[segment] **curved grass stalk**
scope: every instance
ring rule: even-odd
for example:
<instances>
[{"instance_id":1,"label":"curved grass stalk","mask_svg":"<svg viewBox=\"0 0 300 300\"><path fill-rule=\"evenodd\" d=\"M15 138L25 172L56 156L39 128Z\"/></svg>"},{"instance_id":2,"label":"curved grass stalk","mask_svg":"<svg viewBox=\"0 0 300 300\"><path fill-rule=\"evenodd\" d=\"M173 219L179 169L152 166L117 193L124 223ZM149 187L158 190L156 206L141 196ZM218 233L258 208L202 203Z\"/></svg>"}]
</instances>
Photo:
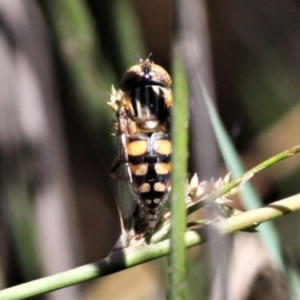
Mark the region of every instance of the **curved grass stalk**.
<instances>
[{"instance_id":1,"label":"curved grass stalk","mask_svg":"<svg viewBox=\"0 0 300 300\"><path fill-rule=\"evenodd\" d=\"M106 258L97 262L83 266L51 276L36 280L0 291L0 300L24 299L53 291L107 275L156 259L169 254L170 248L170 240L165 241L147 246L142 246L112 253ZM300 194L278 201L261 208L242 213L218 223L207 225L199 229L186 232L184 238L186 248L194 246L215 238L238 231L247 229L259 224L299 210L300 210ZM209 226L213 234L207 235L206 230Z\"/></svg>"},{"instance_id":2,"label":"curved grass stalk","mask_svg":"<svg viewBox=\"0 0 300 300\"><path fill-rule=\"evenodd\" d=\"M247 181L251 179L254 175L278 162L287 158L295 154L300 152L300 145L297 145L292 148L284 151L270 158L251 169L244 174L240 177L232 181L222 188L208 196L208 197L198 202L189 205L188 210L188 215L195 211L202 208L206 205L211 203L218 198L227 193L234 188L243 184Z\"/></svg>"}]
</instances>

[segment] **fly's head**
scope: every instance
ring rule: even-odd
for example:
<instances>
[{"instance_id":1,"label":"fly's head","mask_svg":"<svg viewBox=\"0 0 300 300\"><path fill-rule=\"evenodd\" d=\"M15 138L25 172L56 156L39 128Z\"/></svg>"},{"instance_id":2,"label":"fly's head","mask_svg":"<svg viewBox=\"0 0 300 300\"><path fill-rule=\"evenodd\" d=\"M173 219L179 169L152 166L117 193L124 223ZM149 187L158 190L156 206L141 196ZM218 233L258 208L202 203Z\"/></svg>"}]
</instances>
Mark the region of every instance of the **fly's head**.
<instances>
[{"instance_id":1,"label":"fly's head","mask_svg":"<svg viewBox=\"0 0 300 300\"><path fill-rule=\"evenodd\" d=\"M167 71L159 65L155 64L147 58L146 60L140 59L139 63L129 68L125 73L122 78L121 83L121 88L124 92L143 85L156 85L161 86L166 88L170 88L172 84L171 78Z\"/></svg>"}]
</instances>

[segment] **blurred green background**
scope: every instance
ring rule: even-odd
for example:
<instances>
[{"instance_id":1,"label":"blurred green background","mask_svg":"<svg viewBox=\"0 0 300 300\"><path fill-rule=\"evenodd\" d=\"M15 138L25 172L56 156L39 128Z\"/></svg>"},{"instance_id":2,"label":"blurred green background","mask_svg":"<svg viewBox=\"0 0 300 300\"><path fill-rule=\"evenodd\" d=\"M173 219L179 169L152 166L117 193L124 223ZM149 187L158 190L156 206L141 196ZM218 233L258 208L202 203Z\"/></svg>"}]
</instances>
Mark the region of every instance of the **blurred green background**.
<instances>
[{"instance_id":1,"label":"blurred green background","mask_svg":"<svg viewBox=\"0 0 300 300\"><path fill-rule=\"evenodd\" d=\"M32 0L0 1L0 194L0 287L3 288L59 272L106 257L120 234L119 224L114 195L115 184L109 175L109 168L117 152L116 138L111 137L113 113L106 104L112 84L118 89L120 79L126 69L151 53L151 59L171 72L173 45L176 40L185 63L188 81L192 85L194 79L189 59L210 82L216 105L228 131L241 155L247 169L275 154L299 143L300 139L300 54L300 6L293 1L213 1L191 0L186 11L179 0L174 8L171 1L150 1ZM165 261L161 260L95 281L49 294L43 298L58 299L164 299ZM203 181L222 175L224 170L213 135L204 120L207 113L198 106L200 92L190 87L191 121L198 118L199 123L191 122L190 141L190 170L199 172ZM237 279L228 286L228 290L240 289L239 299L277 299L286 291L285 283L266 267L267 256L259 256L260 251L245 239L246 253L240 264L245 268L228 270L228 277L241 279L240 272L246 272L250 257L254 253L253 261L259 262L255 272L241 283ZM260 174L253 181L266 204L299 192L300 158L295 156ZM201 249L191 249L188 276L189 299L214 298L217 289L206 285L211 276L207 274L206 259ZM299 227L299 213L278 220L278 229L282 234L283 248L295 266L299 265L300 240L294 230ZM249 286L259 280L260 276L270 283L273 298L268 298L249 290ZM231 253L245 253L234 244ZM235 198L235 206L241 207L239 200ZM207 153L216 155L207 160ZM175 16L185 12L178 21ZM191 27L181 28L188 23ZM247 248L253 250L247 254Z\"/></svg>"}]
</instances>

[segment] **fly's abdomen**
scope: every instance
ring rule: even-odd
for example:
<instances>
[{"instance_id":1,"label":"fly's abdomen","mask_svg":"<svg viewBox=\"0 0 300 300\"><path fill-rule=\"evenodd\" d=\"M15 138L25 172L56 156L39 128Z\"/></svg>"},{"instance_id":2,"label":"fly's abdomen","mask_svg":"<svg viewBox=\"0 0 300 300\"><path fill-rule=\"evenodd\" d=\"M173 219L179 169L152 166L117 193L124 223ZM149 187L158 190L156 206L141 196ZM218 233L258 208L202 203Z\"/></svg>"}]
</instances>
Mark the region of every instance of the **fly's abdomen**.
<instances>
[{"instance_id":1,"label":"fly's abdomen","mask_svg":"<svg viewBox=\"0 0 300 300\"><path fill-rule=\"evenodd\" d=\"M162 132L158 132L151 135L137 138L130 138L127 148L129 167L131 175L132 185L135 193L138 194L138 200L143 209L147 214L149 225L150 228L154 228L158 220L159 212L162 207L163 203L167 200L170 190L171 155L172 151L171 141L169 135Z\"/></svg>"}]
</instances>

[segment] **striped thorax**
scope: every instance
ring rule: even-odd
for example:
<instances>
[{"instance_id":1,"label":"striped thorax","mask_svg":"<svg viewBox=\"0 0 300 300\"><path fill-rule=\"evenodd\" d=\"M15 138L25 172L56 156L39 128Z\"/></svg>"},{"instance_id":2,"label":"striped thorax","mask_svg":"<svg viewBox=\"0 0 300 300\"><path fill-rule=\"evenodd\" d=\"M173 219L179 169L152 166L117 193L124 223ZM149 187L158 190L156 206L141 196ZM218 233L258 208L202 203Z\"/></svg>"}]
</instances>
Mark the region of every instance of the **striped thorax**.
<instances>
[{"instance_id":1,"label":"striped thorax","mask_svg":"<svg viewBox=\"0 0 300 300\"><path fill-rule=\"evenodd\" d=\"M146 61L141 60L139 64L133 66L126 71L121 81L121 91L118 96L120 102L116 109L120 108L124 110L129 118L134 122L135 128L132 128L133 134L137 132L149 133L161 130L169 132L169 124L170 110L172 106L172 94L171 87L172 81L167 71L147 59ZM110 105L112 106L114 102L113 98Z\"/></svg>"}]
</instances>

